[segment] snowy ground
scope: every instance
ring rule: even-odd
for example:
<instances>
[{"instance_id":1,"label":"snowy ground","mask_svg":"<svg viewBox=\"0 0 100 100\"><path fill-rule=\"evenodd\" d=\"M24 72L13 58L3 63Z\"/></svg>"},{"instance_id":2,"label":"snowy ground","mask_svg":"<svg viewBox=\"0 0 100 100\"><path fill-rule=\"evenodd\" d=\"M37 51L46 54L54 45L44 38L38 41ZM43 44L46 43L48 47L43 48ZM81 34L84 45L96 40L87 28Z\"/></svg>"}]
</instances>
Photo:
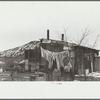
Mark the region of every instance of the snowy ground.
<instances>
[{"instance_id":1,"label":"snowy ground","mask_svg":"<svg viewBox=\"0 0 100 100\"><path fill-rule=\"evenodd\" d=\"M79 75L75 75L75 80L78 81L100 81L100 72L93 72L91 73L90 73L85 76L84 74L80 76Z\"/></svg>"}]
</instances>

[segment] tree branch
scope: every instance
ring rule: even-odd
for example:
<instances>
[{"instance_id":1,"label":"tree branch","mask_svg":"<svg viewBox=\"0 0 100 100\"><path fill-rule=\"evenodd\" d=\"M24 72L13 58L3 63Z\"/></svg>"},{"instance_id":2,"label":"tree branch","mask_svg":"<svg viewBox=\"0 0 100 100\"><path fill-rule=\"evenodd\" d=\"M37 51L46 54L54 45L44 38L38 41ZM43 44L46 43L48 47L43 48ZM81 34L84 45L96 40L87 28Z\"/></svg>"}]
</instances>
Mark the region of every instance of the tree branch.
<instances>
[{"instance_id":1,"label":"tree branch","mask_svg":"<svg viewBox=\"0 0 100 100\"><path fill-rule=\"evenodd\" d=\"M93 49L96 45L99 37L99 34L98 34L92 47Z\"/></svg>"},{"instance_id":2,"label":"tree branch","mask_svg":"<svg viewBox=\"0 0 100 100\"><path fill-rule=\"evenodd\" d=\"M67 34L68 33L66 33L69 28L69 27L66 28L63 26L65 38L66 43L68 41Z\"/></svg>"},{"instance_id":3,"label":"tree branch","mask_svg":"<svg viewBox=\"0 0 100 100\"><path fill-rule=\"evenodd\" d=\"M89 35L93 32L89 29L87 28L82 32L82 36L80 40L79 41L78 45L81 45L82 43L88 35Z\"/></svg>"}]
</instances>

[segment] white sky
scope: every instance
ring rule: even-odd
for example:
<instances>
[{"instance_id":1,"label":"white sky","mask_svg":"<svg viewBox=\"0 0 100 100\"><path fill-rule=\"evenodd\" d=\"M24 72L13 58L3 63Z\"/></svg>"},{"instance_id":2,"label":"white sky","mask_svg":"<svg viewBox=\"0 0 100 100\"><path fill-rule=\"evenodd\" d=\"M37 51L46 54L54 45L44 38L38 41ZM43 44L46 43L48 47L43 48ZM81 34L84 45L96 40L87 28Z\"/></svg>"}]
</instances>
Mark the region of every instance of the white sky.
<instances>
[{"instance_id":1,"label":"white sky","mask_svg":"<svg viewBox=\"0 0 100 100\"><path fill-rule=\"evenodd\" d=\"M98 1L94 2L90 1L85 2L79 1L70 1L72 2L66 1L61 2L55 1L56 2L48 1L37 1L39 2L34 1L26 2L22 1L22 2L15 1L11 2L11 1L6 2L0 1L0 51L4 50L18 46L22 45L34 40L38 40L41 38L46 38L46 35L47 29L50 29L50 38L55 39L59 39L58 36L57 31L63 33L64 33L63 29L63 25L66 29L66 27L69 27L67 34L68 38L72 40L77 40L77 38L81 36L82 30L83 30L88 26L93 32L94 33L90 35L88 39L88 43L91 44L93 44L97 34L100 34L100 2ZM100 40L99 38L97 48L100 49L100 44L99 46Z\"/></svg>"}]
</instances>

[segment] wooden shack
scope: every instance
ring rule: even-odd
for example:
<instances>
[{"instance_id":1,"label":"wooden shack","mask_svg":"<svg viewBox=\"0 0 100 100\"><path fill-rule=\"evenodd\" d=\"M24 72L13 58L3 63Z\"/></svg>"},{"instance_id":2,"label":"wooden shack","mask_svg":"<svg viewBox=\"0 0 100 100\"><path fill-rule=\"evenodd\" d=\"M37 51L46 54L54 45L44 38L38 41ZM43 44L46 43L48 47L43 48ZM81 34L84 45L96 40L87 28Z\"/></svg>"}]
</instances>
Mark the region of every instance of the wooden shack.
<instances>
[{"instance_id":1,"label":"wooden shack","mask_svg":"<svg viewBox=\"0 0 100 100\"><path fill-rule=\"evenodd\" d=\"M90 73L93 72L97 71L96 68L98 66L95 66L95 57L99 56L98 55L98 50L97 50L90 48L82 46L74 46L75 56L75 63L74 68L75 74L84 74L86 69L88 69Z\"/></svg>"},{"instance_id":2,"label":"wooden shack","mask_svg":"<svg viewBox=\"0 0 100 100\"><path fill-rule=\"evenodd\" d=\"M42 57L41 52L41 48L43 48L46 52L46 50L52 53L52 54L55 53L68 52L68 56L67 54L66 56L63 60L63 65L67 64L68 61L72 62L71 63L74 74L80 74L78 75L84 74L86 69L88 69L90 73L93 72L97 71L98 68L97 67L95 63L96 58L94 57L98 56L98 52L100 51L94 49L82 46L79 46L73 43L65 42L64 42L63 38L64 40L64 35L62 35L62 40L55 40L49 39L49 32L47 29L47 39L40 39L40 42L38 46L34 46L36 47L33 49L25 50L25 59L27 59L29 64L28 68L25 68L30 70L31 70L31 71L35 69L39 69L39 71L42 71L48 73L49 64L50 62L45 58L47 57ZM63 56L65 56L64 54ZM32 67L29 67L30 66Z\"/></svg>"},{"instance_id":3,"label":"wooden shack","mask_svg":"<svg viewBox=\"0 0 100 100\"><path fill-rule=\"evenodd\" d=\"M34 71L38 65L39 71L41 71L47 73L48 73L49 64L50 62L44 57L42 57L41 52L41 48L42 48L46 51L48 51L52 53L50 54L59 53L57 54L63 53L63 52L67 54L66 56L64 53L63 57L64 55L64 58L62 62L61 61L62 65L61 66L67 65L68 61L70 60L71 65L74 67L74 53L72 44L65 42L62 40L58 40L46 39L42 39L40 40L40 44L37 48L37 46L33 49L25 50L25 56L26 62L28 59L28 65L29 65L28 67L26 63L26 70L30 70L31 69L31 72L35 72ZM53 65L54 67L54 63L55 61L52 57L53 61L52 67ZM52 68L54 69L53 66ZM57 61L55 62L57 63ZM57 64L55 65L57 66ZM30 67L31 65L31 68Z\"/></svg>"}]
</instances>

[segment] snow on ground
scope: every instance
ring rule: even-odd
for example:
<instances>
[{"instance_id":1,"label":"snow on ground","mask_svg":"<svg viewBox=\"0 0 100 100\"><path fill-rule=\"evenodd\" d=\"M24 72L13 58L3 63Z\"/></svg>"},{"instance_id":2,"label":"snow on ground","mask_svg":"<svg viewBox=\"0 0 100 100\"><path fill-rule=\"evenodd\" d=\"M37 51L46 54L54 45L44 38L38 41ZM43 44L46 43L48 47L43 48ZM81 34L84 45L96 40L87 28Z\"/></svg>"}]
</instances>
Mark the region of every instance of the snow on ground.
<instances>
[{"instance_id":1,"label":"snow on ground","mask_svg":"<svg viewBox=\"0 0 100 100\"><path fill-rule=\"evenodd\" d=\"M93 72L86 75L88 78L89 76L92 77L97 78L95 77L99 78L100 76L100 72ZM86 76L83 74L79 75L75 75L75 77Z\"/></svg>"},{"instance_id":2,"label":"snow on ground","mask_svg":"<svg viewBox=\"0 0 100 100\"><path fill-rule=\"evenodd\" d=\"M90 73L86 76L91 76L97 78L99 78L100 76L100 72L93 72L91 73Z\"/></svg>"}]
</instances>

